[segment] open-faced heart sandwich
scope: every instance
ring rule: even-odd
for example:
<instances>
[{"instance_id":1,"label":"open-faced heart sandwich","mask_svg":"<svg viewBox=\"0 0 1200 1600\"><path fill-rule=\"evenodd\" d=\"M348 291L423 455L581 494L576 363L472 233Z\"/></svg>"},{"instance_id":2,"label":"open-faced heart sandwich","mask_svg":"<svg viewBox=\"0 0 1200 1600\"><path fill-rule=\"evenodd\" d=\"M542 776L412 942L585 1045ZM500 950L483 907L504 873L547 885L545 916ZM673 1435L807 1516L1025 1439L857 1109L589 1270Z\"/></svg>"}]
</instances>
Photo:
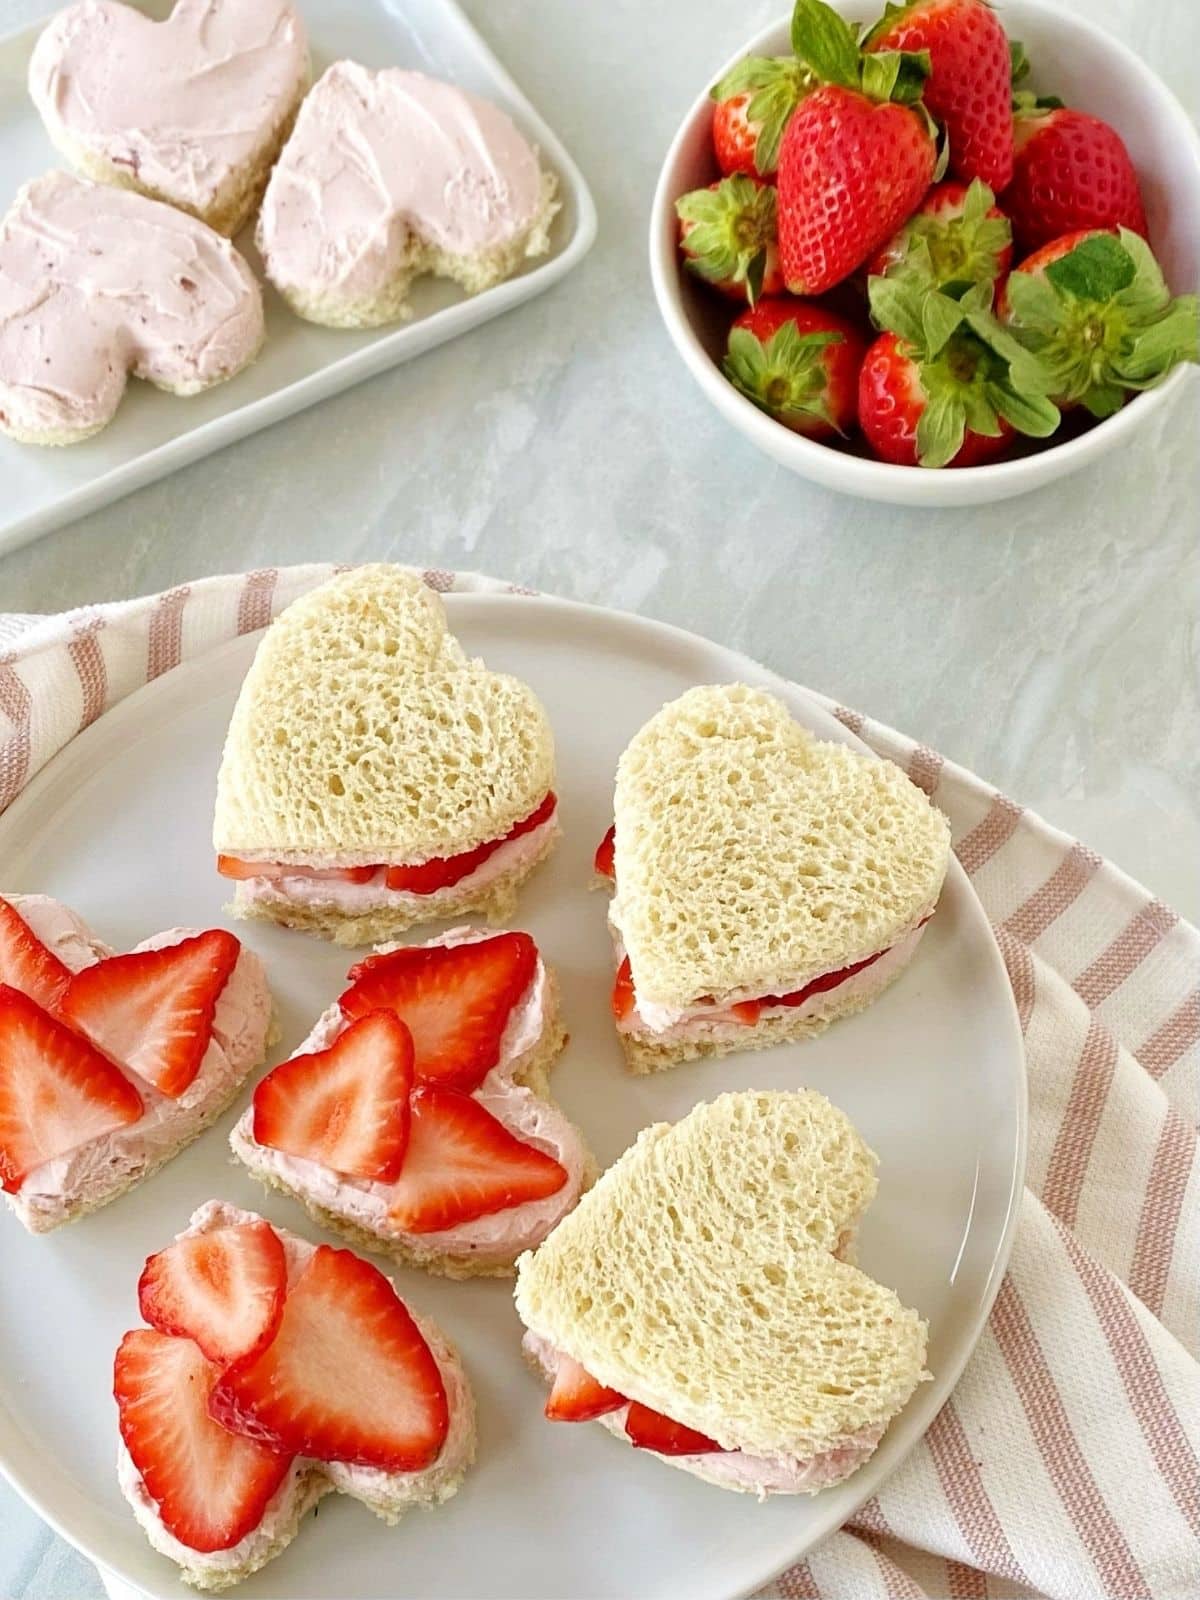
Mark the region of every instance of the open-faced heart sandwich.
<instances>
[{"instance_id":1,"label":"open-faced heart sandwich","mask_svg":"<svg viewBox=\"0 0 1200 1600\"><path fill-rule=\"evenodd\" d=\"M26 444L65 445L82 441L102 429L117 411L130 373L178 396L190 396L234 376L254 359L265 337L261 291L246 261L228 241L196 218L152 200L54 170L25 185L0 223L0 431Z\"/></svg>"},{"instance_id":2,"label":"open-faced heart sandwich","mask_svg":"<svg viewBox=\"0 0 1200 1600\"><path fill-rule=\"evenodd\" d=\"M119 1420L118 1476L121 1490L153 1547L179 1565L185 1581L208 1591L230 1588L280 1554L295 1537L303 1517L326 1493L340 1490L390 1524L411 1507L440 1504L456 1492L475 1453L473 1396L459 1358L435 1324L409 1311L388 1277L349 1251L313 1245L249 1212L212 1200L198 1209L176 1241L147 1261L138 1286L139 1310L149 1326L126 1333L115 1356L114 1384Z\"/></svg>"},{"instance_id":3,"label":"open-faced heart sandwich","mask_svg":"<svg viewBox=\"0 0 1200 1600\"><path fill-rule=\"evenodd\" d=\"M871 1003L909 963L940 895L950 856L949 823L897 766L813 737L791 717L782 702L761 690L736 685L695 688L667 705L638 732L620 759L615 786L615 832L597 851L597 871L615 880L608 914L619 964L612 1005L629 1068L640 1074L690 1060L805 1038Z\"/></svg>"},{"instance_id":4,"label":"open-faced heart sandwich","mask_svg":"<svg viewBox=\"0 0 1200 1600\"><path fill-rule=\"evenodd\" d=\"M577 1201L593 1172L582 1137L548 1096L548 1070L565 1042L554 979L529 935L519 932L487 934L462 927L424 945L386 947L352 968L347 992L323 1014L296 1053L265 1076L230 1138L233 1150L259 1180L298 1199L316 1220L360 1245L445 1276L510 1275L517 1255L540 1242Z\"/></svg>"},{"instance_id":5,"label":"open-faced heart sandwich","mask_svg":"<svg viewBox=\"0 0 1200 1600\"><path fill-rule=\"evenodd\" d=\"M97 939L75 913L46 895L0 897L0 1183L10 1207L30 1232L43 1233L101 1207L150 1175L195 1139L226 1107L250 1072L262 1062L271 1035L272 1005L262 963L227 930L171 929L119 956Z\"/></svg>"},{"instance_id":6,"label":"open-faced heart sandwich","mask_svg":"<svg viewBox=\"0 0 1200 1600\"><path fill-rule=\"evenodd\" d=\"M233 913L306 929L348 946L381 942L420 922L481 912L496 922L509 919L520 884L551 851L558 837L553 738L544 710L528 686L468 658L448 629L443 602L417 576L398 566L374 565L345 573L291 605L268 629L244 682L230 725L218 779L214 834L219 870L237 881Z\"/></svg>"},{"instance_id":7,"label":"open-faced heart sandwich","mask_svg":"<svg viewBox=\"0 0 1200 1600\"><path fill-rule=\"evenodd\" d=\"M312 321L336 327L370 327L411 315L408 299L413 280L427 272L453 280L469 293L479 293L513 274L524 261L547 253L557 180L540 166L537 153L502 109L462 89L417 72L392 68L375 71L349 60L331 64L306 98L264 195L256 237L268 278L296 313Z\"/></svg>"},{"instance_id":8,"label":"open-faced heart sandwich","mask_svg":"<svg viewBox=\"0 0 1200 1600\"><path fill-rule=\"evenodd\" d=\"M82 0L59 13L42 32L29 63L28 88L53 142L75 168L95 181L131 189L191 213L225 236L235 234L251 217L310 78L304 23L291 0L177 0L170 15L161 22L118 0Z\"/></svg>"},{"instance_id":9,"label":"open-faced heart sandwich","mask_svg":"<svg viewBox=\"0 0 1200 1600\"><path fill-rule=\"evenodd\" d=\"M649 1126L540 1247L519 1260L515 1304L527 1328L523 1349L532 1366L551 1384L546 1417L563 1422L599 1421L617 1437L722 1488L758 1495L815 1493L848 1477L871 1456L888 1425L925 1377L926 1324L893 1293L851 1264L857 1223L876 1192L875 1158L844 1115L813 1091L765 1093L746 1090L699 1105L678 1124Z\"/></svg>"}]
</instances>

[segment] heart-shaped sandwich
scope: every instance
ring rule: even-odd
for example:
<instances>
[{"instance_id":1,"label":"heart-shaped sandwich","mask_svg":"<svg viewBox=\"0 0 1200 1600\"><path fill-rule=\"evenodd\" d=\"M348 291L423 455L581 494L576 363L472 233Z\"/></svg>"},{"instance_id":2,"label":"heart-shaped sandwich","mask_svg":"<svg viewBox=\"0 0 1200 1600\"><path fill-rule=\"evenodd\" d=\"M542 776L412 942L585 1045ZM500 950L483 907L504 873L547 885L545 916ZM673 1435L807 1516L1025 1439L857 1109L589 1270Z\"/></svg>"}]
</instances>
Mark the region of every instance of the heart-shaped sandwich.
<instances>
[{"instance_id":1,"label":"heart-shaped sandwich","mask_svg":"<svg viewBox=\"0 0 1200 1600\"><path fill-rule=\"evenodd\" d=\"M219 871L238 881L233 912L312 931L349 946L383 941L417 923L477 911L499 922L511 915L519 885L551 851L558 836L553 739L544 710L528 686L468 658L449 631L441 598L401 566L376 565L352 569L293 604L270 627L247 674L232 718L218 779L214 835Z\"/></svg>"},{"instance_id":2,"label":"heart-shaped sandwich","mask_svg":"<svg viewBox=\"0 0 1200 1600\"><path fill-rule=\"evenodd\" d=\"M414 279L427 272L452 279L469 293L478 293L509 277L524 261L547 253L557 183L506 113L486 100L421 73L397 69L371 70L350 60L332 64L309 93L267 186L256 235L267 276L295 312L311 321L335 327L370 327L409 316L408 295Z\"/></svg>"},{"instance_id":3,"label":"heart-shaped sandwich","mask_svg":"<svg viewBox=\"0 0 1200 1600\"><path fill-rule=\"evenodd\" d=\"M291 0L178 0L167 20L157 21L119 0L83 0L58 14L43 31L30 59L29 91L55 145L75 168L98 182L131 189L189 212L226 236L237 232L252 214L309 81L308 51L304 24Z\"/></svg>"},{"instance_id":4,"label":"heart-shaped sandwich","mask_svg":"<svg viewBox=\"0 0 1200 1600\"><path fill-rule=\"evenodd\" d=\"M179 396L191 395L232 377L256 357L264 336L261 290L244 259L229 242L197 219L139 195L104 187L62 172L51 172L24 186L0 224L0 431L22 442L46 445L74 444L98 432L114 417L130 374Z\"/></svg>"},{"instance_id":5,"label":"heart-shaped sandwich","mask_svg":"<svg viewBox=\"0 0 1200 1600\"><path fill-rule=\"evenodd\" d=\"M195 1139L226 1107L252 1069L262 1062L271 1036L271 999L261 961L226 930L171 929L118 956L95 937L78 916L51 897L13 895L0 899L0 1185L11 1208L30 1232L43 1233L105 1205L148 1176Z\"/></svg>"},{"instance_id":6,"label":"heart-shaped sandwich","mask_svg":"<svg viewBox=\"0 0 1200 1600\"><path fill-rule=\"evenodd\" d=\"M539 1243L573 1206L592 1175L592 1162L579 1133L548 1097L548 1070L565 1043L555 980L528 933L488 934L462 927L424 945L385 947L350 970L350 987L321 1017L296 1053L265 1076L230 1138L233 1151L259 1180L298 1199L316 1220L359 1245L447 1277L510 1275L517 1255Z\"/></svg>"},{"instance_id":7,"label":"heart-shaped sandwich","mask_svg":"<svg viewBox=\"0 0 1200 1600\"><path fill-rule=\"evenodd\" d=\"M553 1385L545 1413L552 1421L600 1420L613 1434L720 1487L765 1496L817 1492L846 1478L870 1457L889 1423L925 1377L926 1324L895 1295L851 1264L857 1222L876 1192L875 1158L846 1117L816 1092L745 1092L696 1106L679 1124L649 1126L539 1248L518 1261L516 1307L527 1328L523 1348L532 1365Z\"/></svg>"},{"instance_id":8,"label":"heart-shaped sandwich","mask_svg":"<svg viewBox=\"0 0 1200 1600\"><path fill-rule=\"evenodd\" d=\"M342 1491L391 1524L412 1506L438 1504L455 1494L475 1453L474 1399L457 1355L435 1324L410 1312L388 1277L349 1251L313 1245L249 1212L212 1200L197 1210L175 1242L148 1260L139 1283L139 1310L149 1326L126 1333L114 1359L114 1391L119 1417L118 1475L121 1489L153 1547L179 1565L185 1581L209 1591L231 1587L283 1552L307 1511L329 1491Z\"/></svg>"},{"instance_id":9,"label":"heart-shaped sandwich","mask_svg":"<svg viewBox=\"0 0 1200 1600\"><path fill-rule=\"evenodd\" d=\"M809 1036L875 1000L909 962L938 900L951 852L947 820L897 766L812 737L769 693L736 685L695 688L667 705L638 732L620 759L615 786L615 832L597 851L597 870L615 881L609 916L619 963L612 1005L629 1068L649 1073L693 1058L767 1046Z\"/></svg>"}]
</instances>

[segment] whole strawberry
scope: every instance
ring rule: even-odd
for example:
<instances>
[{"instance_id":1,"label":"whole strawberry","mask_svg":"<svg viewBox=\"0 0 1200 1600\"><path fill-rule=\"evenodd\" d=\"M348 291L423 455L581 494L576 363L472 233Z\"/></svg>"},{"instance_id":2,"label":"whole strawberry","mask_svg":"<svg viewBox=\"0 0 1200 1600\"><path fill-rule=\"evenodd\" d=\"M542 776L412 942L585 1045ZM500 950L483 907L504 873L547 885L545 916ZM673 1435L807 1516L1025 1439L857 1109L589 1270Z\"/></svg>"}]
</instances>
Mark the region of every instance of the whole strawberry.
<instances>
[{"instance_id":1,"label":"whole strawberry","mask_svg":"<svg viewBox=\"0 0 1200 1600\"><path fill-rule=\"evenodd\" d=\"M970 466L995 458L1017 433L1044 438L1057 428L1061 414L1046 396L1052 380L1037 358L1024 349L990 312L990 285L977 285L958 300L900 278L873 277L870 282L872 317L884 331L868 350L859 377L859 424L875 454L888 462L932 468Z\"/></svg>"},{"instance_id":2,"label":"whole strawberry","mask_svg":"<svg viewBox=\"0 0 1200 1600\"><path fill-rule=\"evenodd\" d=\"M1035 104L1018 110L1014 123L1014 164L1012 180L1002 197L1021 251L1031 251L1067 233L1082 229L1124 227L1146 237L1148 230L1140 187L1134 166L1120 135L1101 119L1067 107L1041 107Z\"/></svg>"},{"instance_id":3,"label":"whole strawberry","mask_svg":"<svg viewBox=\"0 0 1200 1600\"><path fill-rule=\"evenodd\" d=\"M776 240L776 193L774 187L744 174L733 174L703 189L688 192L675 202L680 224L680 246L686 267L728 297L753 305L761 294L777 293L782 287Z\"/></svg>"},{"instance_id":4,"label":"whole strawberry","mask_svg":"<svg viewBox=\"0 0 1200 1600\"><path fill-rule=\"evenodd\" d=\"M1047 368L1055 401L1062 407L1081 406L1098 418L1108 416L1121 407L1131 392L1155 387L1179 362L1200 360L1200 321L1196 294L1173 298L1147 242L1129 229L1116 233L1081 230L1050 243L1022 262L1009 278L1000 305L1001 314L1017 339Z\"/></svg>"},{"instance_id":5,"label":"whole strawberry","mask_svg":"<svg viewBox=\"0 0 1200 1600\"><path fill-rule=\"evenodd\" d=\"M1012 228L1006 216L994 202L992 191L978 178L969 185L950 179L933 187L919 209L867 264L870 275L901 274L914 275L924 286L937 288L954 297L978 283L994 283L998 290L1007 275L1012 261Z\"/></svg>"},{"instance_id":6,"label":"whole strawberry","mask_svg":"<svg viewBox=\"0 0 1200 1600\"><path fill-rule=\"evenodd\" d=\"M856 419L858 378L867 341L857 325L820 305L787 297L764 299L736 319L730 331L724 369L726 376L746 397L791 430L819 440L849 433Z\"/></svg>"},{"instance_id":7,"label":"whole strawberry","mask_svg":"<svg viewBox=\"0 0 1200 1600\"><path fill-rule=\"evenodd\" d=\"M738 172L767 177L776 171L780 143L786 124L796 106L815 83L805 66L794 58L746 57L714 86L713 141L718 165L724 174Z\"/></svg>"},{"instance_id":8,"label":"whole strawberry","mask_svg":"<svg viewBox=\"0 0 1200 1600\"><path fill-rule=\"evenodd\" d=\"M893 52L864 56L849 25L822 0L796 0L792 25L793 48L822 84L806 96L789 119L781 144L778 177L778 225L781 268L788 290L801 296L821 293L843 280L887 240L919 204L935 174L937 159L933 127L919 100L929 58Z\"/></svg>"},{"instance_id":9,"label":"whole strawberry","mask_svg":"<svg viewBox=\"0 0 1200 1600\"><path fill-rule=\"evenodd\" d=\"M980 178L998 192L1008 184L1012 173L1013 133L1011 82L1013 63L1005 31L989 5L982 0L913 0L905 5L888 4L884 17L870 32L863 47L868 51L928 51L930 72L922 97L931 114L946 130L950 171L962 179Z\"/></svg>"}]
</instances>

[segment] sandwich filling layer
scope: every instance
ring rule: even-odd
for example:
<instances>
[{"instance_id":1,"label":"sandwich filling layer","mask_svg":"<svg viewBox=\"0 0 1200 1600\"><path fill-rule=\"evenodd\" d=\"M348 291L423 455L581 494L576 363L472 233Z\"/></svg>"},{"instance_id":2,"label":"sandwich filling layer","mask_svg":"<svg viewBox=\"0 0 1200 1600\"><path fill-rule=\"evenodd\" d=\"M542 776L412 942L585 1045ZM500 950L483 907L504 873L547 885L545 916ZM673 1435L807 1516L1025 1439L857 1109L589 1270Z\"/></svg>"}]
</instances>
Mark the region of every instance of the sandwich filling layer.
<instances>
[{"instance_id":1,"label":"sandwich filling layer","mask_svg":"<svg viewBox=\"0 0 1200 1600\"><path fill-rule=\"evenodd\" d=\"M437 1485L453 1477L468 1465L474 1445L473 1409L462 1367L434 1324L410 1312L438 1367L445 1390L450 1424L438 1458L422 1471L394 1473L366 1465L296 1457L256 1527L235 1544L222 1550L199 1552L184 1544L170 1531L123 1441L118 1442L118 1479L123 1494L154 1548L189 1570L216 1577L255 1568L291 1538L299 1516L327 1492L337 1489L394 1518L407 1502L438 1498ZM255 1214L218 1201L209 1201L195 1212L183 1237L258 1220ZM271 1224L285 1251L289 1288L308 1263L317 1246Z\"/></svg>"},{"instance_id":2,"label":"sandwich filling layer","mask_svg":"<svg viewBox=\"0 0 1200 1600\"><path fill-rule=\"evenodd\" d=\"M237 898L242 905L286 899L302 905L329 908L351 917L389 909L432 907L441 898L456 901L485 889L501 878L533 867L558 831L556 796L548 794L538 807L504 836L456 856L412 864L368 864L348 867L262 862L227 856L218 857L219 872L238 881Z\"/></svg>"},{"instance_id":3,"label":"sandwich filling layer","mask_svg":"<svg viewBox=\"0 0 1200 1600\"><path fill-rule=\"evenodd\" d=\"M554 1194L498 1210L444 1229L415 1233L406 1231L391 1213L399 1186L346 1175L321 1164L259 1142L254 1136L254 1110L250 1107L234 1127L230 1140L234 1153L256 1174L275 1181L294 1193L383 1239L403 1242L406 1252L414 1256L510 1257L535 1246L576 1203L584 1185L587 1157L575 1128L557 1107L515 1080L554 1022L548 974L539 954L533 978L508 1017L496 1062L471 1097L514 1137L553 1158L564 1170L565 1180ZM336 1002L323 1013L294 1055L310 1055L327 1049L351 1024ZM494 933L462 927L429 941L429 945L463 945L495 938Z\"/></svg>"},{"instance_id":4,"label":"sandwich filling layer","mask_svg":"<svg viewBox=\"0 0 1200 1600\"><path fill-rule=\"evenodd\" d=\"M135 1073L126 1072L142 1098L145 1112L139 1119L56 1156L27 1173L17 1193L7 1196L14 1210L31 1231L45 1231L69 1219L77 1211L110 1196L192 1139L264 1055L271 1021L271 999L263 967L257 956L243 946L236 964L217 1000L210 1039L195 1077L179 1097L168 1097ZM11 901L34 934L74 973L113 954L70 909L48 896L11 896ZM191 937L196 930L178 928L162 932L136 946L137 950L166 948Z\"/></svg>"},{"instance_id":5,"label":"sandwich filling layer","mask_svg":"<svg viewBox=\"0 0 1200 1600\"><path fill-rule=\"evenodd\" d=\"M758 1455L738 1449L726 1449L709 1440L707 1448L690 1453L676 1450L666 1453L650 1450L661 1459L698 1473L714 1484L756 1494L761 1500L772 1494L816 1493L841 1481L867 1462L885 1431L883 1423L834 1440L826 1448L810 1457L792 1454ZM531 1361L551 1383L565 1357L543 1338L529 1329L523 1337L523 1349ZM618 1406L596 1417L611 1433L638 1445L629 1430L631 1402L622 1397Z\"/></svg>"}]
</instances>

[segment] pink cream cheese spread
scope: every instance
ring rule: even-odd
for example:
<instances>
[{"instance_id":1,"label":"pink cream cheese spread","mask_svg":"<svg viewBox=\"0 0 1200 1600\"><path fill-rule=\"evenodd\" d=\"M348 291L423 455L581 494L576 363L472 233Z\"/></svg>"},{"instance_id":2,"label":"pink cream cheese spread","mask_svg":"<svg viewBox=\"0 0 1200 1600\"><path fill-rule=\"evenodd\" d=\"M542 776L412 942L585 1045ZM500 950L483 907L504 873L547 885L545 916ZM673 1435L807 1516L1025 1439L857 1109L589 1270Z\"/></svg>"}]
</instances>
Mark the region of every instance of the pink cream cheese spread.
<instances>
[{"instance_id":1,"label":"pink cream cheese spread","mask_svg":"<svg viewBox=\"0 0 1200 1600\"><path fill-rule=\"evenodd\" d=\"M503 110L463 90L419 73L400 69L371 70L350 60L331 65L308 95L266 190L256 238L271 281L306 298L369 302L381 296L400 272L410 270L411 236L448 256L467 257L507 247L531 228L545 204L543 179L535 152Z\"/></svg>"},{"instance_id":2,"label":"pink cream cheese spread","mask_svg":"<svg viewBox=\"0 0 1200 1600\"><path fill-rule=\"evenodd\" d=\"M567 1172L567 1183L554 1194L439 1231L411 1234L400 1229L389 1215L394 1186L340 1174L328 1167L256 1142L253 1131L253 1107L247 1109L234 1128L229 1141L235 1154L256 1174L279 1181L296 1194L381 1237L401 1241L412 1255L509 1258L537 1245L576 1203L584 1185L586 1157L579 1135L560 1109L513 1080L552 1022L547 972L539 955L534 978L508 1018L497 1062L472 1096L514 1136L553 1157ZM320 1016L311 1033L293 1054L302 1055L326 1049L349 1024L335 1003ZM426 942L431 945L456 945L497 937L496 932L461 927Z\"/></svg>"},{"instance_id":3,"label":"pink cream cheese spread","mask_svg":"<svg viewBox=\"0 0 1200 1600\"><path fill-rule=\"evenodd\" d=\"M446 1392L450 1427L438 1459L420 1472L389 1474L377 1468L297 1457L268 1505L258 1526L229 1549L199 1553L179 1541L164 1524L158 1509L122 1440L118 1440L117 1470L121 1490L153 1547L185 1568L215 1578L263 1559L280 1538L289 1539L297 1518L330 1491L337 1490L370 1504L394 1496L408 1485L417 1490L423 1477L448 1475L470 1459L474 1438L474 1403L462 1367L437 1327L409 1309L438 1366ZM193 1214L182 1237L258 1220L256 1214L218 1201L209 1201ZM272 1224L285 1250L289 1287L298 1276L317 1247Z\"/></svg>"},{"instance_id":4,"label":"pink cream cheese spread","mask_svg":"<svg viewBox=\"0 0 1200 1600\"><path fill-rule=\"evenodd\" d=\"M818 1454L807 1459L785 1454L762 1456L739 1450L722 1450L693 1455L664 1455L651 1451L660 1460L696 1473L714 1484L756 1494L761 1501L773 1494L814 1494L837 1483L861 1467L872 1454L884 1432L882 1423L839 1438ZM554 1381L560 1355L550 1343L530 1330L523 1336L523 1349L550 1382ZM628 1409L627 1404L596 1419L618 1437L627 1438L624 1425Z\"/></svg>"},{"instance_id":5,"label":"pink cream cheese spread","mask_svg":"<svg viewBox=\"0 0 1200 1600\"><path fill-rule=\"evenodd\" d=\"M67 143L128 173L138 184L175 204L204 214L222 199L223 192L253 181L254 169L269 159L271 147L308 79L308 47L303 21L289 0L178 0L170 16L160 23L115 0L84 0L58 14L41 33L31 59L28 80L31 97L49 128Z\"/></svg>"},{"instance_id":6,"label":"pink cream cheese spread","mask_svg":"<svg viewBox=\"0 0 1200 1600\"><path fill-rule=\"evenodd\" d=\"M245 946L216 1004L212 1036L195 1079L178 1098L169 1098L135 1074L129 1073L146 1107L142 1118L49 1160L27 1174L18 1192L5 1197L30 1231L44 1232L62 1223L79 1203L95 1204L151 1170L194 1137L264 1055L271 1021L271 999L261 961ZM73 972L115 953L99 941L75 913L49 896L6 896L39 939ZM167 947L193 935L194 929L172 929L140 943L138 950Z\"/></svg>"},{"instance_id":7,"label":"pink cream cheese spread","mask_svg":"<svg viewBox=\"0 0 1200 1600\"><path fill-rule=\"evenodd\" d=\"M76 434L101 427L117 410L129 373L181 394L194 393L233 375L254 357L263 339L262 294L246 262L228 241L190 215L132 192L94 184L63 172L50 172L23 187L0 226L0 427L32 435Z\"/></svg>"}]
</instances>

